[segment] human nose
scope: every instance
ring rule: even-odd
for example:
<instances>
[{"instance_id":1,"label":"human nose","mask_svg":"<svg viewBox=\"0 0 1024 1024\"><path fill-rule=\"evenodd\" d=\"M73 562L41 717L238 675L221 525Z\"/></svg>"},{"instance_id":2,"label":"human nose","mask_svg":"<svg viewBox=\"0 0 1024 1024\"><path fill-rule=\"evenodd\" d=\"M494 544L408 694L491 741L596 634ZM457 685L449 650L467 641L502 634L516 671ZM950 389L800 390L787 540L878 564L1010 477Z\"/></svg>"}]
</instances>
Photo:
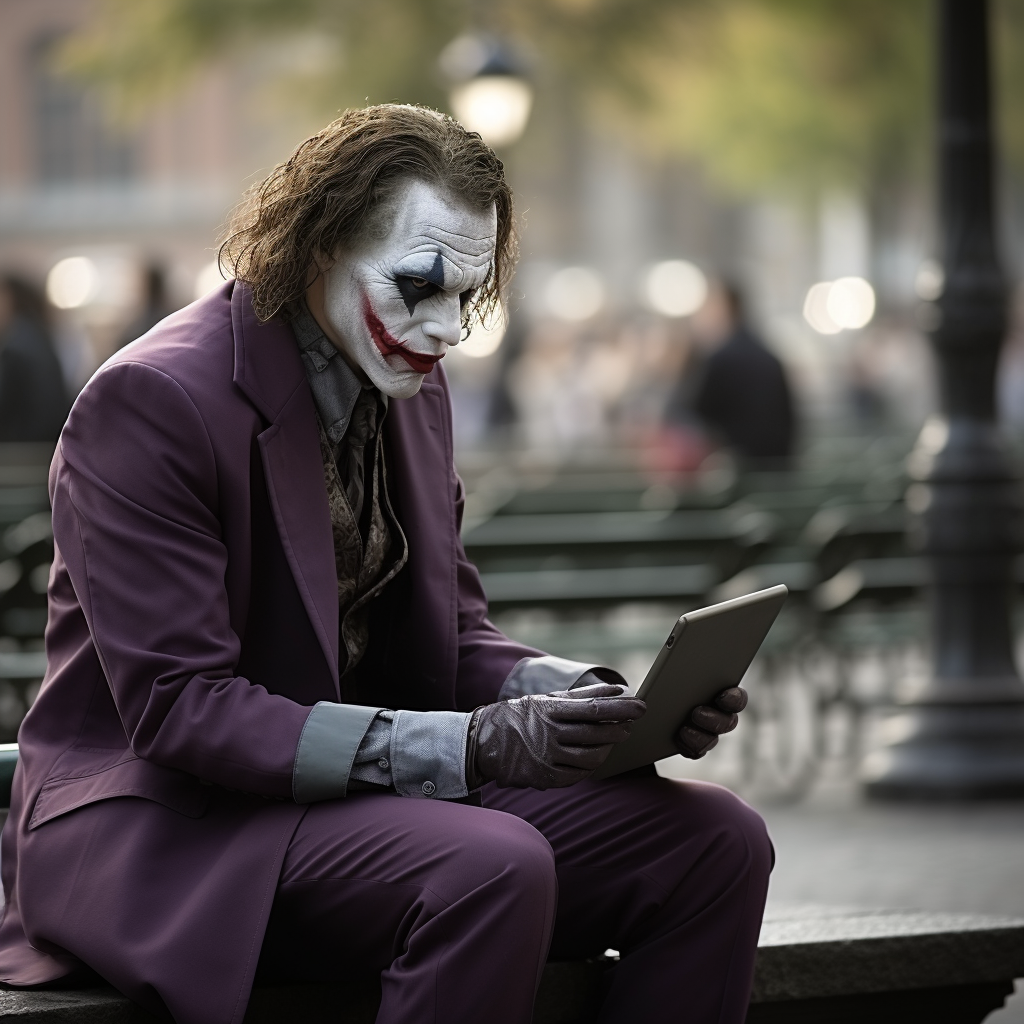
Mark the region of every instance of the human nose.
<instances>
[{"instance_id":1,"label":"human nose","mask_svg":"<svg viewBox=\"0 0 1024 1024\"><path fill-rule=\"evenodd\" d=\"M458 295L446 295L443 301L435 303L429 319L425 320L422 326L423 334L430 340L450 347L458 344L460 340L462 327L461 318L461 308Z\"/></svg>"}]
</instances>

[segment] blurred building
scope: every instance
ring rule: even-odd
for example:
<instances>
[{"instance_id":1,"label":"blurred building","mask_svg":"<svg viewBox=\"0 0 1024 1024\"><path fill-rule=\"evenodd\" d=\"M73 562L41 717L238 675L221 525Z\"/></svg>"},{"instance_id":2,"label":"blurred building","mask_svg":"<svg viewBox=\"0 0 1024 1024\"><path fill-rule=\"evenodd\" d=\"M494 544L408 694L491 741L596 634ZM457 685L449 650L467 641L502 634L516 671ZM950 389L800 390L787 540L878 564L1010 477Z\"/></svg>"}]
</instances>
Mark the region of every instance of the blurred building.
<instances>
[{"instance_id":1,"label":"blurred building","mask_svg":"<svg viewBox=\"0 0 1024 1024\"><path fill-rule=\"evenodd\" d=\"M85 18L91 5L80 0L0 0L0 131L5 142L0 151L0 260L46 271L56 255L78 250L82 245L121 248L136 246L173 260L191 260L195 271L228 204L236 198L238 179L239 124L232 107L231 87L224 74L211 73L184 97L153 112L138 124L114 125L94 94L54 69L54 49L61 39Z\"/></svg>"},{"instance_id":2,"label":"blurred building","mask_svg":"<svg viewBox=\"0 0 1024 1024\"><path fill-rule=\"evenodd\" d=\"M0 228L0 267L42 283L53 266L66 257L86 257L96 271L63 318L62 354L69 377L76 384L116 345L127 325L138 319L147 301L147 271L158 266L166 277L168 301L177 306L193 299L199 276L213 258L217 231L251 174L274 159L261 133L254 132L243 97L247 83L225 67L207 72L179 96L148 111L142 119L116 124L93 91L57 71L54 54L62 39L86 19L92 6L85 0L0 0Z\"/></svg>"}]
</instances>

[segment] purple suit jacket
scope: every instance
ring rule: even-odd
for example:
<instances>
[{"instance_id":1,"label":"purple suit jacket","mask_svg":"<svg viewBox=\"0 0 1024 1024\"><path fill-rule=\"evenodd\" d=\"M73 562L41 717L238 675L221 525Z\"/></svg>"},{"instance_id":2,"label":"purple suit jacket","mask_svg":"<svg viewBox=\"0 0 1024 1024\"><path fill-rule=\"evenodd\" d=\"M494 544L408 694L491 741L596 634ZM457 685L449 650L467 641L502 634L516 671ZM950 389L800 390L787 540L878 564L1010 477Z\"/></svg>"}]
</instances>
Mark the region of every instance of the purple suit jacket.
<instances>
[{"instance_id":1,"label":"purple suit jacket","mask_svg":"<svg viewBox=\"0 0 1024 1024\"><path fill-rule=\"evenodd\" d=\"M255 318L247 286L232 283L174 315L106 363L80 394L61 437L50 475L56 556L50 582L46 679L19 735L21 756L2 851L6 911L0 930L0 981L20 986L51 982L87 965L140 1003L191 1021L240 1022L245 1008L284 853L305 808L292 800L292 771L300 733L314 703L339 699L337 579L313 401L291 329ZM390 491L409 544L409 563L390 588L365 684L381 706L467 710L492 700L519 659L539 653L511 642L486 620L486 597L459 540L463 492L453 466L450 396L439 366L411 400L392 401L385 429Z\"/></svg>"}]
</instances>

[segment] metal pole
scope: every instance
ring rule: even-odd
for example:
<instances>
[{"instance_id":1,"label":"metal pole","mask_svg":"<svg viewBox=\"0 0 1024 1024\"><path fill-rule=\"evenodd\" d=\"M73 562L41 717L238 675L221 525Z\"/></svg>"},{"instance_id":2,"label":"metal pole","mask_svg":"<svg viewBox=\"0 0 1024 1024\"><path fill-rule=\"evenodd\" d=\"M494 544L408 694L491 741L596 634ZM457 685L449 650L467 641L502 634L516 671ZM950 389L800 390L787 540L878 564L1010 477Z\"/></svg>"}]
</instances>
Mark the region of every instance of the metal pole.
<instances>
[{"instance_id":1,"label":"metal pole","mask_svg":"<svg viewBox=\"0 0 1024 1024\"><path fill-rule=\"evenodd\" d=\"M1014 665L1011 617L1015 592L1015 560L1022 547L1020 492L995 420L995 373L1006 326L1007 287L999 262L994 223L988 0L939 0L938 111L940 249L945 281L931 338L938 364L942 413L925 427L910 462L916 508L923 509L912 531L930 563L933 675L889 726L890 743L866 759L863 778L870 796L891 798L949 798L1024 795L1024 687Z\"/></svg>"}]
</instances>

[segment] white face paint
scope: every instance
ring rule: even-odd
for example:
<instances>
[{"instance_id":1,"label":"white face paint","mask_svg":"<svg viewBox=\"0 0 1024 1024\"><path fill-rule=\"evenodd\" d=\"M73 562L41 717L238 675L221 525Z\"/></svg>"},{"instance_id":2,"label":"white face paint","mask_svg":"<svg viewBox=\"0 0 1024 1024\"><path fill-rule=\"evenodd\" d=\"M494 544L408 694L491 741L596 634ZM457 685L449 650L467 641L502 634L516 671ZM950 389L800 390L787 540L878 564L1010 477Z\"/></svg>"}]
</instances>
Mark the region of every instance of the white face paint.
<instances>
[{"instance_id":1,"label":"white face paint","mask_svg":"<svg viewBox=\"0 0 1024 1024\"><path fill-rule=\"evenodd\" d=\"M425 375L461 337L461 308L486 281L494 253L496 234L496 209L481 212L447 197L441 189L412 179L398 193L393 210L393 223L385 239L366 237L339 254L334 264L323 276L323 315L332 341L353 364L359 366L375 386L390 397L407 398L417 393Z\"/></svg>"}]
</instances>

